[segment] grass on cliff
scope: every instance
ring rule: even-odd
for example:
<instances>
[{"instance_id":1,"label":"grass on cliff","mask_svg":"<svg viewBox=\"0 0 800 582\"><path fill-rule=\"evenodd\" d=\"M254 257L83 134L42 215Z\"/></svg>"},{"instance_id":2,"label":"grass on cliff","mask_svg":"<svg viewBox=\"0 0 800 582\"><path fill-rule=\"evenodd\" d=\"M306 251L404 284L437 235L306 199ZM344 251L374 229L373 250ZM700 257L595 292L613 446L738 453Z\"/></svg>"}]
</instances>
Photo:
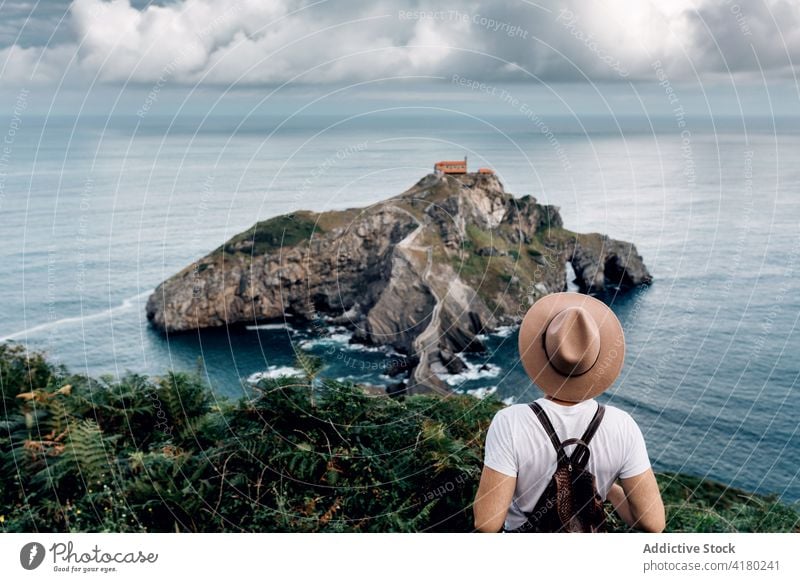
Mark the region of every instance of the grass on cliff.
<instances>
[{"instance_id":1,"label":"grass on cliff","mask_svg":"<svg viewBox=\"0 0 800 582\"><path fill-rule=\"evenodd\" d=\"M310 212L301 211L292 214L282 215L257 223L245 231L235 236L218 248L212 254L225 252L234 254L240 246L244 245L243 250L248 254L262 255L284 247L294 246L309 239L314 233L319 234L324 231Z\"/></svg>"},{"instance_id":2,"label":"grass on cliff","mask_svg":"<svg viewBox=\"0 0 800 582\"><path fill-rule=\"evenodd\" d=\"M400 401L383 396L368 396L359 386L317 378L319 364L306 356L300 363L304 376L264 380L251 399L218 402L197 376L181 374L150 377L129 373L119 380L78 376L15 344L0 344L0 384L3 410L0 423L0 532L52 531L169 532L263 531L398 532L471 530L471 505L482 464L483 439L491 418L502 404L490 398L413 396ZM661 475L660 479L668 511L668 528L673 531L797 531L798 508L689 477Z\"/></svg>"},{"instance_id":3,"label":"grass on cliff","mask_svg":"<svg viewBox=\"0 0 800 582\"><path fill-rule=\"evenodd\" d=\"M524 296L537 283L542 279L543 271L556 266L561 261L560 248L553 250L543 240L554 246L562 243L561 238L552 240L548 238L551 230L560 237L573 234L560 228L537 232L528 243L510 242L510 236L514 233L505 228L489 231L483 230L472 224L466 226L466 234L459 253L450 257L451 266L467 284L474 288L487 305L494 310L499 302L510 299L518 303L524 300ZM493 256L477 254L479 250L493 248L499 252ZM513 277L518 279L517 285L510 285Z\"/></svg>"}]
</instances>

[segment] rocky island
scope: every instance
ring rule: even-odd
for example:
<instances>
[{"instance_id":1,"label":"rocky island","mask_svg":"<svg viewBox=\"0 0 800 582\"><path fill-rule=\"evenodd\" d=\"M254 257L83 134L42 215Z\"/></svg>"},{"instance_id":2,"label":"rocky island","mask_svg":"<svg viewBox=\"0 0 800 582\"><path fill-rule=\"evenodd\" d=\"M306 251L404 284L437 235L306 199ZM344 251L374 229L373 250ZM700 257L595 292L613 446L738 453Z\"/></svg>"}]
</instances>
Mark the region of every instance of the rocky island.
<instances>
[{"instance_id":1,"label":"rocky island","mask_svg":"<svg viewBox=\"0 0 800 582\"><path fill-rule=\"evenodd\" d=\"M237 324L248 324L287 319L305 324L344 325L353 331L353 341L390 347L408 356L402 390L410 393L450 391L438 376L465 366L457 353L483 350L479 335L519 322L530 305L543 295L567 289L567 264L571 265L579 291L594 294L622 291L651 282L651 277L634 245L599 234L578 234L565 229L557 207L538 204L533 196L513 197L493 173L465 173L453 176L439 172L427 175L403 194L368 207L322 212L301 211L259 222L159 285L146 303L147 316L154 327L168 333Z\"/></svg>"}]
</instances>

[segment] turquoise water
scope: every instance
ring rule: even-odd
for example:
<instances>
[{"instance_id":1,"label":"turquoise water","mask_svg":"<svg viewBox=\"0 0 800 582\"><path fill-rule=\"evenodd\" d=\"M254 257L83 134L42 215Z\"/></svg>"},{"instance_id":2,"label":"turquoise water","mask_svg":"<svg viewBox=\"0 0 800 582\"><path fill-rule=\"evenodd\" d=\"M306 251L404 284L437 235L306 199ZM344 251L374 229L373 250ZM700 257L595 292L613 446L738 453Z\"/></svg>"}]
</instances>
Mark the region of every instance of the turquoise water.
<instances>
[{"instance_id":1,"label":"turquoise water","mask_svg":"<svg viewBox=\"0 0 800 582\"><path fill-rule=\"evenodd\" d=\"M656 283L612 302L626 332L627 352L623 375L604 398L630 411L642 427L656 467L709 476L745 488L800 499L798 417L800 282L797 266L800 253L800 129L796 120L760 120L689 123L690 134L681 136L673 119L607 119L549 120L552 136L513 117L483 119L414 109L359 117L306 117L302 119L250 118L242 127L236 117L161 119L113 118L25 118L11 146L2 175L0 250L0 336L45 351L73 370L90 374L200 369L218 395L241 395L243 380L256 373L280 373L292 365L295 349L327 356L327 375L380 383L393 354L350 347L341 329L324 338L287 327L246 330L215 330L166 338L148 328L144 315L146 296L159 282L259 219L302 208L319 210L368 205L401 192L430 170L433 160L469 155L471 166L493 166L510 192L560 206L565 225L572 230L601 232L637 243ZM453 380L455 389L477 393L491 391L508 402L529 400L538 396L516 362L516 333L507 330L487 338L488 353L470 359L470 372Z\"/></svg>"}]
</instances>

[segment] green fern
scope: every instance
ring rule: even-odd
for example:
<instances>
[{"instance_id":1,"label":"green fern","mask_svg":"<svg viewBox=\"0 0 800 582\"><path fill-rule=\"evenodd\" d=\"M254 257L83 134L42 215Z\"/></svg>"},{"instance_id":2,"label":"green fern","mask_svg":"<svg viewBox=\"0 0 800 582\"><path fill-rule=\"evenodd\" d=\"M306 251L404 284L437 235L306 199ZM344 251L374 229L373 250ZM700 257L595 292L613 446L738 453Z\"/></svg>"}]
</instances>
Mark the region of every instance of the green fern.
<instances>
[{"instance_id":1,"label":"green fern","mask_svg":"<svg viewBox=\"0 0 800 582\"><path fill-rule=\"evenodd\" d=\"M296 351L295 360L296 367L303 371L306 379L311 383L316 379L323 367L323 362L320 358L300 350L301 351Z\"/></svg>"},{"instance_id":2,"label":"green fern","mask_svg":"<svg viewBox=\"0 0 800 582\"><path fill-rule=\"evenodd\" d=\"M77 422L70 426L68 441L62 459L69 462L73 463L87 485L92 483L101 484L112 478L115 465L111 443L111 439L105 438L96 421L90 419Z\"/></svg>"}]
</instances>

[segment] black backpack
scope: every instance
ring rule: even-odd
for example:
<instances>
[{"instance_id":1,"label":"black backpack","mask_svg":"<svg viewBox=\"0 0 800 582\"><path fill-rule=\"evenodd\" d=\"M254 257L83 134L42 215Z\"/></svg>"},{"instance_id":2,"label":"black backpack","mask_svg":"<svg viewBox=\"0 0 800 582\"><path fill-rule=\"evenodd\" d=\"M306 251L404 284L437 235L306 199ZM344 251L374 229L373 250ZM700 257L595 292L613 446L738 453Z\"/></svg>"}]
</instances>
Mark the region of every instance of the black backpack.
<instances>
[{"instance_id":1,"label":"black backpack","mask_svg":"<svg viewBox=\"0 0 800 582\"><path fill-rule=\"evenodd\" d=\"M604 405L599 404L594 416L580 439L571 438L561 442L547 415L540 405L534 402L530 406L547 433L557 453L557 468L546 488L531 512L526 512L527 521L521 526L513 530L502 530L507 533L576 532L601 532L606 530L606 518L602 500L597 492L595 476L585 468L591 455L588 446L602 419L605 411ZM571 445L576 445L572 454L568 457L564 449Z\"/></svg>"}]
</instances>

